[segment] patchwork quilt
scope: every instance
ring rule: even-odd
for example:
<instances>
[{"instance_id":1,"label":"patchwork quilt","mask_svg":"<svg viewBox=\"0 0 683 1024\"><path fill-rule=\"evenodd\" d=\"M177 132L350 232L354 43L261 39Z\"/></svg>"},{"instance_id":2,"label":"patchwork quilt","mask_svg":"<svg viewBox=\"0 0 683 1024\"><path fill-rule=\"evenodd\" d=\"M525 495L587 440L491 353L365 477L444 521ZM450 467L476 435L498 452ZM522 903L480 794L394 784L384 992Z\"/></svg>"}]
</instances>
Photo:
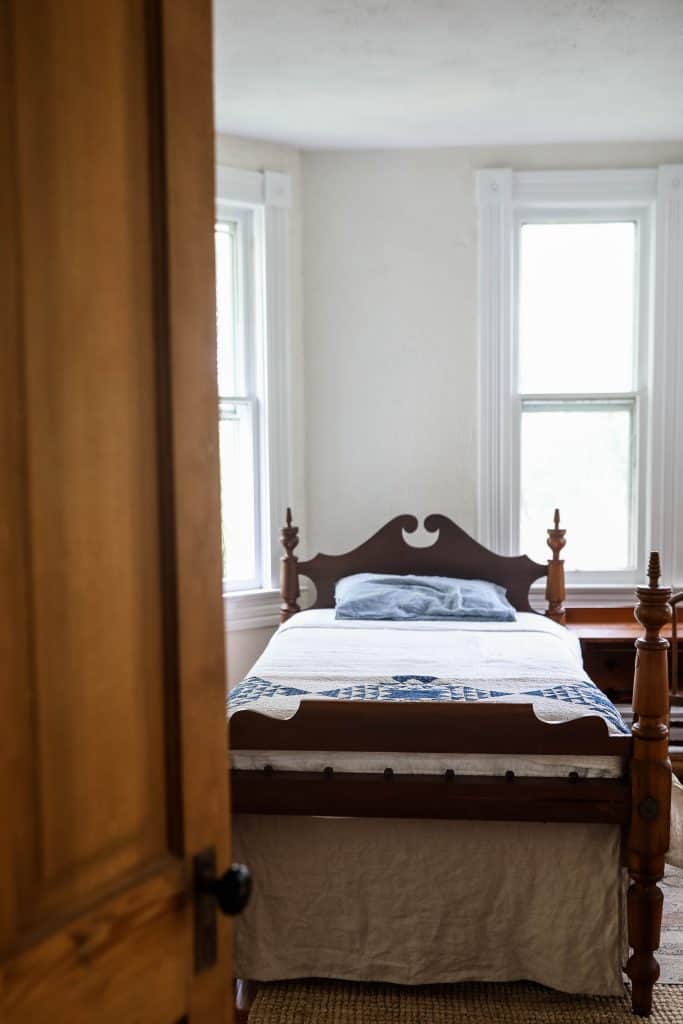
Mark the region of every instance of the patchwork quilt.
<instances>
[{"instance_id":1,"label":"patchwork quilt","mask_svg":"<svg viewBox=\"0 0 683 1024\"><path fill-rule=\"evenodd\" d=\"M630 733L616 708L585 674L576 640L563 628L539 616L521 613L515 623L352 622L335 620L331 611L301 612L278 630L252 672L228 694L228 715L247 709L273 717L285 719L294 716L301 700L415 701L501 703L531 703L538 718L553 723L593 714L603 718L614 736Z\"/></svg>"}]
</instances>

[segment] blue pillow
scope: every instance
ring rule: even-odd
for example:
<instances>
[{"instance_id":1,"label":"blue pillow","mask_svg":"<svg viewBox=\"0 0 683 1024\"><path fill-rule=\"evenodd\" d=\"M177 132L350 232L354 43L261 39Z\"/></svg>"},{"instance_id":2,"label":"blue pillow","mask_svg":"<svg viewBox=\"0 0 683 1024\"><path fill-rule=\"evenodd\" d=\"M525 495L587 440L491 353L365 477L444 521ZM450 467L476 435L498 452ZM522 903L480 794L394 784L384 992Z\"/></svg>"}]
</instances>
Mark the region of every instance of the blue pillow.
<instances>
[{"instance_id":1,"label":"blue pillow","mask_svg":"<svg viewBox=\"0 0 683 1024\"><path fill-rule=\"evenodd\" d=\"M508 622L516 620L516 611L507 599L505 589L491 582L430 576L390 575L363 573L341 579L335 587L336 619L387 620L451 620Z\"/></svg>"}]
</instances>

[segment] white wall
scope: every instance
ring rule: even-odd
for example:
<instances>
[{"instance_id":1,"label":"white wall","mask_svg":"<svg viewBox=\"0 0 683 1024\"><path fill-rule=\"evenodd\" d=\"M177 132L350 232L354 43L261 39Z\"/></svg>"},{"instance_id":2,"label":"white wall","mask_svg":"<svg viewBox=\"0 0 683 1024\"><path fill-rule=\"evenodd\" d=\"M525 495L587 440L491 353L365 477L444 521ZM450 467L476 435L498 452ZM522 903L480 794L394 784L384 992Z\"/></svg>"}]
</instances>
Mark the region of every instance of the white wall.
<instances>
[{"instance_id":1,"label":"white wall","mask_svg":"<svg viewBox=\"0 0 683 1024\"><path fill-rule=\"evenodd\" d=\"M292 147L248 140L226 135L217 135L215 141L216 163L236 168L259 171L268 170L288 173L292 180L292 206L290 212L289 231L291 285L291 349L293 464L293 499L297 522L305 524L303 388L302 287L301 253L302 217L302 173L300 152ZM272 634L274 627L228 630L227 647L228 682L231 686L245 676Z\"/></svg>"},{"instance_id":2,"label":"white wall","mask_svg":"<svg viewBox=\"0 0 683 1024\"><path fill-rule=\"evenodd\" d=\"M294 512L302 537L299 553L305 558L320 550L337 553L360 542L391 516L408 511L422 517L432 511L444 512L474 533L476 520L477 361L477 220L474 174L481 167L510 166L514 169L636 167L683 161L683 143L363 151L312 151L220 135L216 139L217 162L244 169L285 171L292 176L293 196L290 229L292 265L292 398L294 445ZM272 634L272 627L228 632L229 682L242 678Z\"/></svg>"},{"instance_id":3,"label":"white wall","mask_svg":"<svg viewBox=\"0 0 683 1024\"><path fill-rule=\"evenodd\" d=\"M476 523L477 395L477 218L474 172L482 167L510 166L514 169L636 167L683 161L683 142L668 144L545 146L384 151L312 151L303 153L304 236L303 245L306 429L307 532L302 535L301 553L340 552L360 542L392 516L406 511L422 517L431 512L446 513L472 533Z\"/></svg>"}]
</instances>

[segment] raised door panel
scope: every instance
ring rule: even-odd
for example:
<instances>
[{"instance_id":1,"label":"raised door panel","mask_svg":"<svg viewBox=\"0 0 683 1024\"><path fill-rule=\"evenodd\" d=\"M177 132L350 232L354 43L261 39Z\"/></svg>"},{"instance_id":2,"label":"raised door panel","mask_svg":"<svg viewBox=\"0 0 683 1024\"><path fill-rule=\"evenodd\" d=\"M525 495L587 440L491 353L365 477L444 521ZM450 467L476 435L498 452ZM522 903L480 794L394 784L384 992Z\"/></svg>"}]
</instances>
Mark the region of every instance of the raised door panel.
<instances>
[{"instance_id":1,"label":"raised door panel","mask_svg":"<svg viewBox=\"0 0 683 1024\"><path fill-rule=\"evenodd\" d=\"M40 15L15 19L17 94L22 101L15 129L18 160L18 216L23 268L23 400L29 412L26 441L27 557L32 582L27 597L32 662L28 680L31 711L30 745L25 752L34 772L30 802L35 812L24 865L19 913L23 922L43 913L44 905L65 905L166 851L166 802L164 790L164 716L159 518L158 423L155 376L153 252L149 194L136 183L150 180L149 139L144 10L143 4L91 4L41 5ZM99 40L96 47L73 45L77 38ZM38 51L47 57L37 65L30 57Z\"/></svg>"}]
</instances>

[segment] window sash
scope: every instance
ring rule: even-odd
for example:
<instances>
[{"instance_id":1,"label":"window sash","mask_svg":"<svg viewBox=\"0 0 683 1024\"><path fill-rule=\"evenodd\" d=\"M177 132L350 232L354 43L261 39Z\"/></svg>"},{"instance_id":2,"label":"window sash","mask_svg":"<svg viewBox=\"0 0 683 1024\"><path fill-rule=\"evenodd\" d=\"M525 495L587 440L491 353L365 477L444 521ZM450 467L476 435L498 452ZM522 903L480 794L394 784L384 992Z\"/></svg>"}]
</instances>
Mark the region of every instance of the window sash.
<instances>
[{"instance_id":1,"label":"window sash","mask_svg":"<svg viewBox=\"0 0 683 1024\"><path fill-rule=\"evenodd\" d=\"M234 316L235 324L235 396L247 397L256 395L259 390L259 360L258 351L260 344L259 296L263 289L263 284L257 271L255 235L256 231L254 211L238 207L233 208L223 207L221 214L216 220L215 231L227 230L235 235L235 250L234 282L236 297ZM219 397L231 398L226 394L221 394L219 381Z\"/></svg>"},{"instance_id":2,"label":"window sash","mask_svg":"<svg viewBox=\"0 0 683 1024\"><path fill-rule=\"evenodd\" d=\"M266 490L264 478L267 462L265 411L265 363L263 333L263 316L260 308L264 300L265 281L259 256L256 233L259 222L256 210L246 207L233 207L222 203L216 221L216 230L221 231L223 225L235 224L236 250L235 285L236 295L236 383L239 393L231 395L219 394L219 421L239 419L249 436L253 485L253 518L254 572L245 578L230 578L227 573L228 565L224 554L223 571L223 589L225 593L261 589L269 585L266 514ZM223 532L229 519L222 509L221 518Z\"/></svg>"},{"instance_id":3,"label":"window sash","mask_svg":"<svg viewBox=\"0 0 683 1024\"><path fill-rule=\"evenodd\" d=\"M640 240L643 229L642 217L632 211L594 211L585 209L555 211L522 209L518 212L515 225L515 261L514 308L515 328L513 339L517 388L521 388L520 336L521 332L521 282L523 266L522 253L522 236L524 227L538 225L621 224L626 223L634 225L633 304L631 363L631 375L629 383L632 389L638 389L641 378L640 358L644 347L641 340L641 327L647 326L640 321L639 310L643 297L640 286L642 274ZM554 355L562 355L561 351L548 349L548 360ZM596 389L590 388L583 393L592 394ZM558 384L562 374L558 373Z\"/></svg>"},{"instance_id":4,"label":"window sash","mask_svg":"<svg viewBox=\"0 0 683 1024\"><path fill-rule=\"evenodd\" d=\"M638 491L639 465L642 461L639 450L640 434L640 396L636 391L627 393L563 394L542 395L538 394L519 395L516 419L518 423L520 471L517 477L518 484L516 509L517 513L516 530L521 540L522 480L521 466L524 456L521 443L521 426L524 413L545 412L606 412L622 410L629 414L630 428L630 462L628 482L628 505L626 511L629 530L627 564L621 569L596 569L577 568L567 571L567 578L576 582L581 582L630 580L644 557L644 533L640 519L642 514ZM609 521L609 495L596 495L595 510L596 532L600 522ZM539 545L543 534L538 537Z\"/></svg>"},{"instance_id":5,"label":"window sash","mask_svg":"<svg viewBox=\"0 0 683 1024\"><path fill-rule=\"evenodd\" d=\"M630 510L632 567L616 570L570 570L566 575L568 584L613 583L635 583L644 571L646 556L646 511L648 499L646 465L648 414L648 404L651 271L651 208L643 205L630 207L577 205L516 207L510 224L512 240L511 344L509 369L511 385L508 409L510 420L511 470L510 483L511 511L509 527L512 552L520 552L521 480L521 410L534 402L630 402L633 407L631 506ZM521 230L526 223L606 223L632 221L636 226L635 259L634 360L634 391L618 393L575 393L523 394L519 390ZM562 381L562 359L571 357L570 353L549 353L549 358L556 357L558 382ZM600 507L609 508L609 495L600 495ZM601 513L596 507L596 529L600 529Z\"/></svg>"},{"instance_id":6,"label":"window sash","mask_svg":"<svg viewBox=\"0 0 683 1024\"><path fill-rule=\"evenodd\" d=\"M215 224L215 236L227 236L232 244L232 279L230 283L232 315L231 331L234 343L231 355L232 388L222 388L224 376L220 372L221 364L226 354L222 350L226 347L223 340L227 325L220 315L221 310L217 307L218 375L218 396L232 394L246 395L247 391L245 364L245 352L247 344L245 317L245 280L248 270L244 265L243 254L244 247L243 226L239 218L227 217ZM217 261L217 299L226 285L219 278L220 269Z\"/></svg>"},{"instance_id":7,"label":"window sash","mask_svg":"<svg viewBox=\"0 0 683 1024\"><path fill-rule=\"evenodd\" d=\"M235 504L229 500L224 502L221 494L221 519L223 550L223 586L225 592L253 589L261 587L263 578L263 551L261 503L261 479L259 449L259 404L257 399L253 397L246 398L234 396L220 398L219 403L219 423L234 421L240 423L244 429L247 439L251 478L253 482L253 541L254 551L253 564L254 572L247 576L230 578L226 573L226 535L230 517L227 510L235 508Z\"/></svg>"}]
</instances>

